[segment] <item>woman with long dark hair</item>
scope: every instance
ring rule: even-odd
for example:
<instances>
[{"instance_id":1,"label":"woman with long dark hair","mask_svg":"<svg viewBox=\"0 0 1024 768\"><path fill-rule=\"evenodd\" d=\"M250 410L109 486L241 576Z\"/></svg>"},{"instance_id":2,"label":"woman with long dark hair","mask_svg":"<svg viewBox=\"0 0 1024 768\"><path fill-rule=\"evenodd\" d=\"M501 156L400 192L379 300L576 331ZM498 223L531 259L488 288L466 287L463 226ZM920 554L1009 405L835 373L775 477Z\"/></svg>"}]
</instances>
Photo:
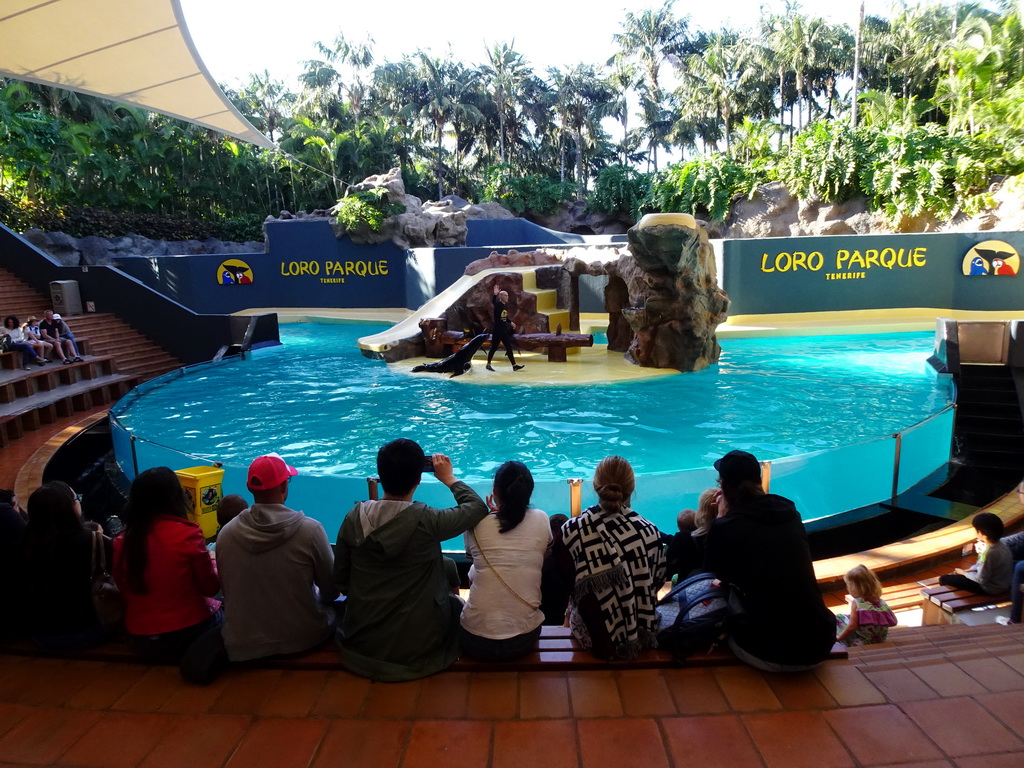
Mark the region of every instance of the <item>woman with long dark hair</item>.
<instances>
[{"instance_id":1,"label":"woman with long dark hair","mask_svg":"<svg viewBox=\"0 0 1024 768\"><path fill-rule=\"evenodd\" d=\"M487 500L490 513L465 535L466 550L473 562L469 574L471 585L469 597L462 613L460 638L463 652L482 660L501 661L519 657L535 649L544 618L541 609L541 574L544 555L551 537L547 514L529 506L535 482L525 464L517 461L507 461L496 471L492 493Z\"/></svg>"},{"instance_id":2,"label":"woman with long dark hair","mask_svg":"<svg viewBox=\"0 0 1024 768\"><path fill-rule=\"evenodd\" d=\"M223 622L219 601L213 598L220 591L220 580L199 526L188 519L189 507L186 495L175 473L167 467L157 467L140 473L133 481L124 515L125 529L114 541L114 578L125 600L126 608L125 620L130 648L138 654L159 662L177 662L191 643L207 630Z\"/></svg>"},{"instance_id":3,"label":"woman with long dark hair","mask_svg":"<svg viewBox=\"0 0 1024 768\"><path fill-rule=\"evenodd\" d=\"M600 502L562 525L562 543L556 544L555 553L566 577L574 586L569 608L569 624L574 636L581 645L603 659L632 658L642 651L655 646L658 619L655 607L658 590L664 581L661 535L655 526L629 507L635 487L634 473L628 461L617 455L602 460L596 469L593 484Z\"/></svg>"},{"instance_id":4,"label":"woman with long dark hair","mask_svg":"<svg viewBox=\"0 0 1024 768\"><path fill-rule=\"evenodd\" d=\"M44 484L30 495L27 506L28 518L21 545L24 627L39 646L49 650L70 650L84 648L102 641L106 634L97 617L93 606L91 590L94 539L99 539L109 563L111 542L100 531L98 526L88 528L81 518L80 497L65 482L53 481Z\"/></svg>"}]
</instances>

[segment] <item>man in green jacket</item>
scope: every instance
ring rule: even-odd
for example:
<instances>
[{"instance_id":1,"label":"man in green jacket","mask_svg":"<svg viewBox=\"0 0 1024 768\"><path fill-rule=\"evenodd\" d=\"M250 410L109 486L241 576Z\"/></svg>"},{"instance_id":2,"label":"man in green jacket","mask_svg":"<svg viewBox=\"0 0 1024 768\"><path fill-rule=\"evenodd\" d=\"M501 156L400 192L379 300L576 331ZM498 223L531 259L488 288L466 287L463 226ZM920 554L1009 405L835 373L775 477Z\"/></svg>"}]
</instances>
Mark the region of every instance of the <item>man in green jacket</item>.
<instances>
[{"instance_id":1,"label":"man in green jacket","mask_svg":"<svg viewBox=\"0 0 1024 768\"><path fill-rule=\"evenodd\" d=\"M458 632L462 601L453 593L439 544L472 528L489 513L485 504L471 488L455 479L449 457L435 453L432 458L434 476L451 490L459 506L438 510L412 500L427 460L420 445L410 440L400 438L379 449L376 468L385 494L381 500L360 502L346 516L338 533L334 569L335 581L346 598L346 609L339 634L342 665L352 673L382 681L405 681L427 676L449 667L459 656Z\"/></svg>"}]
</instances>

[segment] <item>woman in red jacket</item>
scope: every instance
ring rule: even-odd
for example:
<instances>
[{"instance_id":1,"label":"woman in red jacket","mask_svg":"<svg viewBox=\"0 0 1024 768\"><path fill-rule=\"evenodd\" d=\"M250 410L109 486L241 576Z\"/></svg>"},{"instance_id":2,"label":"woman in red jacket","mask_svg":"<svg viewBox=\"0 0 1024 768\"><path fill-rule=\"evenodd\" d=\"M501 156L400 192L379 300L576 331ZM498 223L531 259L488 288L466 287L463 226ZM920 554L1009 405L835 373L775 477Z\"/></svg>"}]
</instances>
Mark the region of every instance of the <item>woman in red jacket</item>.
<instances>
[{"instance_id":1,"label":"woman in red jacket","mask_svg":"<svg viewBox=\"0 0 1024 768\"><path fill-rule=\"evenodd\" d=\"M200 527L188 519L189 505L184 491L173 471L165 466L140 472L132 484L124 517L126 528L114 541L114 578L125 600L129 648L154 662L175 663L199 636L222 623L221 603L213 597L220 591L220 583L214 562L207 551Z\"/></svg>"}]
</instances>

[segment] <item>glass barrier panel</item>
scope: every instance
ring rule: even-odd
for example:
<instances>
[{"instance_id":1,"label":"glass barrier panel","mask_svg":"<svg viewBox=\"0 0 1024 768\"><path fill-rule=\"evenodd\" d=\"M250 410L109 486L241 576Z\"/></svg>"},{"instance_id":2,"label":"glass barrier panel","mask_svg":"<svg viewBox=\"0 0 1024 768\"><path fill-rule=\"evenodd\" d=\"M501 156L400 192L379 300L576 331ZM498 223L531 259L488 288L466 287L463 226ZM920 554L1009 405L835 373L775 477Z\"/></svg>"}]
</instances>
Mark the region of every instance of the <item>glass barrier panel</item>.
<instances>
[{"instance_id":1,"label":"glass barrier panel","mask_svg":"<svg viewBox=\"0 0 1024 768\"><path fill-rule=\"evenodd\" d=\"M901 455L898 482L898 491L902 493L949 461L951 452L951 440L955 410L950 408L911 428L902 433Z\"/></svg>"},{"instance_id":2,"label":"glass barrier panel","mask_svg":"<svg viewBox=\"0 0 1024 768\"><path fill-rule=\"evenodd\" d=\"M805 522L886 500L891 497L895 441L891 436L824 451L785 458L772 461L770 492L792 499Z\"/></svg>"},{"instance_id":3,"label":"glass barrier panel","mask_svg":"<svg viewBox=\"0 0 1024 768\"><path fill-rule=\"evenodd\" d=\"M888 435L837 449L772 460L771 491L794 501L805 522L891 499L895 440ZM709 466L685 471L639 475L631 505L665 533L675 533L678 511L695 507L701 491L716 486L717 472ZM366 475L351 477L303 474L290 487L289 506L306 511L322 523L333 542L343 517L355 503L367 498ZM898 490L904 491L948 461L954 411L949 409L904 432ZM111 408L111 429L117 463L129 481L134 477L131 434L117 417L140 395L170 378L191 375L219 362L180 369L140 385ZM197 457L139 438L134 445L139 471L163 465L176 469L213 464L217 457ZM570 514L570 489L566 477L537 479L531 505L550 514ZM415 498L433 507L446 508L454 504L450 491L430 476L425 476ZM223 494L238 493L250 499L245 486L247 467L224 465ZM584 477L582 485L582 507L586 509L597 502L591 477ZM461 537L445 542L446 551L463 551ZM473 488L484 498L491 492L490 484L476 483Z\"/></svg>"}]
</instances>

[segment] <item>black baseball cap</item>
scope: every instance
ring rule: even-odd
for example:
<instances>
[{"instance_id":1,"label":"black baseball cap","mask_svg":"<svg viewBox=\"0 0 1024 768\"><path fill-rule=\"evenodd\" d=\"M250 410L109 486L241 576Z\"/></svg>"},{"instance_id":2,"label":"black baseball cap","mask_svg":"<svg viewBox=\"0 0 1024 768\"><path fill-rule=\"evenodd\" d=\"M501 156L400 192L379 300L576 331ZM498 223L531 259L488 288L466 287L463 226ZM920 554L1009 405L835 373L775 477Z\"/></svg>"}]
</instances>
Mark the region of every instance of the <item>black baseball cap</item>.
<instances>
[{"instance_id":1,"label":"black baseball cap","mask_svg":"<svg viewBox=\"0 0 1024 768\"><path fill-rule=\"evenodd\" d=\"M721 485L735 486L748 481L761 482L761 467L755 456L748 452L739 450L733 450L714 462L714 467L719 473Z\"/></svg>"}]
</instances>

